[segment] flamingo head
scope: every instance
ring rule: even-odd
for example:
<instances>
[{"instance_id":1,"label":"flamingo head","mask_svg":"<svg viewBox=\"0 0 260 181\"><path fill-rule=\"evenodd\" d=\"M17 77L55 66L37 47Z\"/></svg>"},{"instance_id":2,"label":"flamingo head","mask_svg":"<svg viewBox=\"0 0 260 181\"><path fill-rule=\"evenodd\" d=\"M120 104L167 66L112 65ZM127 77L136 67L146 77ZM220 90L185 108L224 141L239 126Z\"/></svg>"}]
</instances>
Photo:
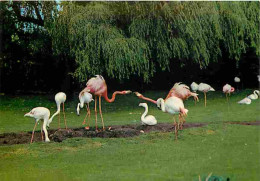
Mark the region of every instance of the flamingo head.
<instances>
[{"instance_id":1,"label":"flamingo head","mask_svg":"<svg viewBox=\"0 0 260 181\"><path fill-rule=\"evenodd\" d=\"M141 97L143 95L138 92L134 92L134 95L135 93L137 97Z\"/></svg>"},{"instance_id":2,"label":"flamingo head","mask_svg":"<svg viewBox=\"0 0 260 181\"><path fill-rule=\"evenodd\" d=\"M160 98L158 99L157 100L157 107L160 111L161 109L161 101L164 101L162 100L164 99Z\"/></svg>"},{"instance_id":3,"label":"flamingo head","mask_svg":"<svg viewBox=\"0 0 260 181\"><path fill-rule=\"evenodd\" d=\"M126 91L122 91L123 94L129 94L133 91L127 90Z\"/></svg>"}]
</instances>

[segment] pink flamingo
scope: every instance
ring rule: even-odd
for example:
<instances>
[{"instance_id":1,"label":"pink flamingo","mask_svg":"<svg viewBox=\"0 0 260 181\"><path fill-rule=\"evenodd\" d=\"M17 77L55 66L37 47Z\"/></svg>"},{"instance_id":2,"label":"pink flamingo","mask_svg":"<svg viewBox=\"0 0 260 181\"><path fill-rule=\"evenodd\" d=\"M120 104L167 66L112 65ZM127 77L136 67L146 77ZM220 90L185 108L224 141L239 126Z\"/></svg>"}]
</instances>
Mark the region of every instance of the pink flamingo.
<instances>
[{"instance_id":1,"label":"pink flamingo","mask_svg":"<svg viewBox=\"0 0 260 181\"><path fill-rule=\"evenodd\" d=\"M117 94L121 94L122 95L131 93L131 91L130 90L120 91L116 91L112 94L112 98L110 99L108 98L107 93L107 87L106 83L104 79L101 75L95 75L97 76L90 79L89 79L86 85L86 88L81 92L82 94L85 92L90 92L90 93L95 95L95 113L96 131L98 130L97 127L97 95L99 98L99 109L102 123L103 127L103 130L105 130L104 124L101 107L101 97L104 97L105 100L110 103L114 102L115 98Z\"/></svg>"},{"instance_id":2,"label":"pink flamingo","mask_svg":"<svg viewBox=\"0 0 260 181\"><path fill-rule=\"evenodd\" d=\"M195 98L194 99L198 100L197 94L195 93L190 92L188 87L184 84L176 83L170 91L165 99L160 98L156 101L152 99L145 97L141 94L137 92L135 92L136 96L141 99L151 102L157 105L157 107L161 109L164 112L175 115L175 114L179 114L179 120L178 127L178 129L180 124L180 129L182 129L182 126L185 121L184 116L186 116L188 111L188 110L184 108L183 100L187 99L188 97L192 96ZM176 121L174 116L175 136L177 140L177 138L178 130Z\"/></svg>"},{"instance_id":3,"label":"pink flamingo","mask_svg":"<svg viewBox=\"0 0 260 181\"><path fill-rule=\"evenodd\" d=\"M227 103L228 101L228 93L229 95L230 97L230 93L231 93L235 91L235 88L233 87L230 86L232 85L227 84L223 86L223 93L227 94L226 95Z\"/></svg>"},{"instance_id":4,"label":"pink flamingo","mask_svg":"<svg viewBox=\"0 0 260 181\"><path fill-rule=\"evenodd\" d=\"M186 116L188 111L188 110L184 108L183 100L177 97L173 96L166 99L164 99L160 98L156 101L152 99L145 97L141 94L137 92L135 92L138 98L151 102L157 105L158 108L162 110L162 112L166 112L173 115L175 132L175 138L177 139L178 132L179 126L180 124L180 129L182 129L182 125L185 121L184 116ZM179 114L179 118L178 129L175 117L176 114ZM182 119L182 123L181 121Z\"/></svg>"},{"instance_id":5,"label":"pink flamingo","mask_svg":"<svg viewBox=\"0 0 260 181\"><path fill-rule=\"evenodd\" d=\"M195 101L197 100L198 102L198 98L197 95L199 95L195 93L190 91L188 86L184 84L179 83L175 83L171 90L169 92L166 98L166 99L173 96L180 98L180 99L185 100L192 96L194 97Z\"/></svg>"}]
</instances>

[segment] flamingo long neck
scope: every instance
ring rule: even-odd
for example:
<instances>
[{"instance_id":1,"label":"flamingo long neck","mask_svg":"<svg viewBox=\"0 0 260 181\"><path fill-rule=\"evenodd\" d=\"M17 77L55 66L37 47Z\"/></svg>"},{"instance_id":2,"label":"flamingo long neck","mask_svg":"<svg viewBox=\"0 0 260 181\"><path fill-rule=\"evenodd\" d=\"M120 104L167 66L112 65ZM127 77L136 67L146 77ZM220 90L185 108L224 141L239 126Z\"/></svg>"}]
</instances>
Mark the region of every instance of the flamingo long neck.
<instances>
[{"instance_id":1,"label":"flamingo long neck","mask_svg":"<svg viewBox=\"0 0 260 181\"><path fill-rule=\"evenodd\" d=\"M166 112L165 107L165 101L162 99L160 99L161 109L163 112Z\"/></svg>"},{"instance_id":2,"label":"flamingo long neck","mask_svg":"<svg viewBox=\"0 0 260 181\"><path fill-rule=\"evenodd\" d=\"M144 106L145 110L141 117L141 119L144 123L145 119L146 114L147 116L148 111L148 107L146 106Z\"/></svg>"},{"instance_id":3,"label":"flamingo long neck","mask_svg":"<svg viewBox=\"0 0 260 181\"><path fill-rule=\"evenodd\" d=\"M256 97L258 97L257 91L255 91L253 92Z\"/></svg>"},{"instance_id":4,"label":"flamingo long neck","mask_svg":"<svg viewBox=\"0 0 260 181\"><path fill-rule=\"evenodd\" d=\"M60 104L57 103L57 110L52 116L49 120L48 123L48 127L49 125L52 121L55 116L60 113Z\"/></svg>"},{"instance_id":5,"label":"flamingo long neck","mask_svg":"<svg viewBox=\"0 0 260 181\"><path fill-rule=\"evenodd\" d=\"M80 108L83 108L84 106L84 101L82 100L81 99L79 104L78 102L78 108L80 105Z\"/></svg>"},{"instance_id":6,"label":"flamingo long neck","mask_svg":"<svg viewBox=\"0 0 260 181\"><path fill-rule=\"evenodd\" d=\"M124 91L116 91L112 94L112 98L110 100L107 95L107 91L104 91L106 92L102 95L106 101L110 103L113 102L114 102L115 98L117 94L125 94Z\"/></svg>"},{"instance_id":7,"label":"flamingo long neck","mask_svg":"<svg viewBox=\"0 0 260 181\"><path fill-rule=\"evenodd\" d=\"M150 98L145 97L142 95L137 97L139 97L139 98L153 103L156 104L157 104L157 101L154 100Z\"/></svg>"}]
</instances>

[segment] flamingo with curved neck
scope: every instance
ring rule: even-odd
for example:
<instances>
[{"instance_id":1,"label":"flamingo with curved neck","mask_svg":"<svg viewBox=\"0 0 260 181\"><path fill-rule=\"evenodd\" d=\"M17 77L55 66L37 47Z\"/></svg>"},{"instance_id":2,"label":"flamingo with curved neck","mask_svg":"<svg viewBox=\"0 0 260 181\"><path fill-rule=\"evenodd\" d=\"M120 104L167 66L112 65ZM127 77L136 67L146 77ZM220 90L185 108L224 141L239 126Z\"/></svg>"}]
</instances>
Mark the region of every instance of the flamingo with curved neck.
<instances>
[{"instance_id":1,"label":"flamingo with curved neck","mask_svg":"<svg viewBox=\"0 0 260 181\"><path fill-rule=\"evenodd\" d=\"M79 95L79 99L80 103L78 103L77 108L77 114L79 117L80 113L80 108L83 108L84 107L84 103L85 105L86 103L87 113L82 124L82 125L86 124L86 120L88 117L87 126L84 128L87 130L89 130L90 114L91 114L89 104L92 100L93 102L92 96L93 95L87 92L85 92L81 93L80 91Z\"/></svg>"},{"instance_id":2,"label":"flamingo with curved neck","mask_svg":"<svg viewBox=\"0 0 260 181\"><path fill-rule=\"evenodd\" d=\"M147 115L148 111L148 105L145 103L140 103L139 106L141 106L145 108L145 110L141 117L141 120L142 124L147 125L156 125L157 123L157 122L156 118L152 115Z\"/></svg>"},{"instance_id":3,"label":"flamingo with curved neck","mask_svg":"<svg viewBox=\"0 0 260 181\"><path fill-rule=\"evenodd\" d=\"M67 129L67 125L66 120L65 111L64 104L66 100L66 94L64 92L60 92L55 95L55 100L57 107L57 111L52 115L47 124L47 127L49 127L49 125L52 121L55 116L59 114L59 120L58 129L60 129L60 118L61 106L62 103L63 107L63 111L64 121L66 129Z\"/></svg>"},{"instance_id":4,"label":"flamingo with curved neck","mask_svg":"<svg viewBox=\"0 0 260 181\"><path fill-rule=\"evenodd\" d=\"M49 119L50 113L49 109L48 109L44 107L37 107L35 108L34 108L29 112L24 115L26 118L26 116L29 117L35 118L35 126L34 126L31 139L31 143L33 142L34 134L35 129L39 120L43 120L43 123L41 127L41 136L43 141L43 135L42 130L44 131L45 137L45 142L50 142L50 140L48 136L48 133L46 127L48 123Z\"/></svg>"},{"instance_id":5,"label":"flamingo with curved neck","mask_svg":"<svg viewBox=\"0 0 260 181\"><path fill-rule=\"evenodd\" d=\"M107 87L106 83L104 79L101 75L96 75L96 76L89 79L86 85L86 87L82 92L82 93L87 92L91 93L95 95L95 113L96 131L98 131L97 126L97 97L99 97L99 110L102 123L103 129L104 130L105 130L103 118L101 107L101 97L104 97L105 100L110 103L114 102L117 94L121 94L122 95L131 93L131 91L130 90L120 91L116 91L112 94L112 98L110 99L108 98L107 93Z\"/></svg>"},{"instance_id":6,"label":"flamingo with curved neck","mask_svg":"<svg viewBox=\"0 0 260 181\"><path fill-rule=\"evenodd\" d=\"M165 100L162 98L157 99L157 101L154 100L143 96L143 95L138 92L135 92L136 96L141 99L151 102L157 105L158 108L162 110L162 112L165 112L173 115L179 114L179 118L178 129L175 117L174 115L174 118L175 136L176 140L177 138L179 126L180 125L182 130L182 126L185 121L184 116L186 116L188 111L188 110L184 108L184 105L182 99L174 96L167 98Z\"/></svg>"},{"instance_id":7,"label":"flamingo with curved neck","mask_svg":"<svg viewBox=\"0 0 260 181\"><path fill-rule=\"evenodd\" d=\"M226 95L227 103L228 101L228 93L229 95L230 97L230 94L234 92L235 90L235 88L233 87L230 86L232 85L226 84L223 86L223 93L227 94Z\"/></svg>"},{"instance_id":8,"label":"flamingo with curved neck","mask_svg":"<svg viewBox=\"0 0 260 181\"><path fill-rule=\"evenodd\" d=\"M107 102L111 103L115 101L115 98L117 94L122 95L131 93L131 91L129 90L127 91L116 91L112 94L112 98L109 99L107 93L107 91L106 91L102 94L102 98L103 96L104 98Z\"/></svg>"},{"instance_id":9,"label":"flamingo with curved neck","mask_svg":"<svg viewBox=\"0 0 260 181\"><path fill-rule=\"evenodd\" d=\"M259 91L257 90L256 90L252 93L254 94L249 95L248 98L252 100L254 100L258 99L259 95Z\"/></svg>"}]
</instances>

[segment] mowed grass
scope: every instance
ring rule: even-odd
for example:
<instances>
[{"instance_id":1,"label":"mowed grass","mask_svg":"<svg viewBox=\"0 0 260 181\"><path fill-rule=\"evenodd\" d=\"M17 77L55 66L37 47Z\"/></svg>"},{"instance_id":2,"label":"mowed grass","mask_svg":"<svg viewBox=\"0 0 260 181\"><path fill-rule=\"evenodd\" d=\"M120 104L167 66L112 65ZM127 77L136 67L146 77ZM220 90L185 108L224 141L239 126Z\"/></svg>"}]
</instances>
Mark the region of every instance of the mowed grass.
<instances>
[{"instance_id":1,"label":"mowed grass","mask_svg":"<svg viewBox=\"0 0 260 181\"><path fill-rule=\"evenodd\" d=\"M249 105L239 105L237 102L253 92L253 90L247 90L232 94L228 104L224 95L221 91L207 93L207 108L204 107L204 96L201 92L199 96L200 100L195 107L193 97L184 102L185 106L189 111L186 120L188 122L203 122L218 123L228 121L251 121L260 120L260 100L251 101L253 102ZM54 95L49 95L47 96L0 96L0 133L11 132L32 131L34 121L32 118L24 117L25 113L29 112L32 108L41 106L49 108L52 116L56 111L56 104L54 100ZM135 124L139 124L141 115L144 111L144 107L138 107L139 103L146 101L137 98L133 93L128 95L121 95L117 96L115 102L111 103L107 103L102 98L102 109L104 120L106 126L113 125ZM76 116L76 108L78 101L78 96L69 97L65 104L66 115L68 127L72 128L76 127L80 127L84 119L86 113L86 109L81 109L81 116ZM149 113L155 116L159 122L173 122L173 116L158 110L155 104L147 102L149 109ZM161 97L165 98L168 92L160 91L152 91L150 92L144 92L143 95L152 98L156 100ZM91 109L91 126L95 126L94 101L90 103ZM50 126L52 128L58 128L58 116L56 116ZM61 126L64 127L64 122L62 112L61 115ZM101 121L98 113L98 123L101 127ZM39 125L38 130L41 129Z\"/></svg>"},{"instance_id":2,"label":"mowed grass","mask_svg":"<svg viewBox=\"0 0 260 181\"><path fill-rule=\"evenodd\" d=\"M253 101L251 105L239 105L235 103L253 91L247 90L232 95L228 104L222 92L210 92L208 96L207 107L204 108L203 95L200 93L200 102L195 106L192 98L184 103L189 112L186 122L209 122L208 126L200 128L185 129L179 133L179 141L174 141L174 133L155 133L145 134L138 137L106 139L96 138L78 138L68 139L61 143L37 143L20 145L0 146L0 180L102 180L198 180L199 174L204 178L211 172L215 175L232 180L260 180L260 162L259 158L260 152L260 127L229 124L223 124L227 121L254 121L259 120L259 100ZM30 96L12 97L4 96L0 97L0 133L11 132L31 131L34 124L33 118L24 118L23 115L34 107L41 106L49 108L52 115L56 109L53 96ZM133 95L117 96L115 103L110 104L102 103L105 125L132 124L139 124L141 114L145 110L137 105L143 101L138 99ZM81 116L76 116L75 109L77 102L77 97L66 100L66 114L69 127L80 127L85 115L85 110L81 110ZM172 116L158 110L155 105L149 103L149 114L154 114L159 122L172 122ZM167 92L145 92L144 95L155 99L166 96ZM57 128L58 116L51 123L51 128ZM94 126L94 115L92 102L92 112L91 125Z\"/></svg>"}]
</instances>

